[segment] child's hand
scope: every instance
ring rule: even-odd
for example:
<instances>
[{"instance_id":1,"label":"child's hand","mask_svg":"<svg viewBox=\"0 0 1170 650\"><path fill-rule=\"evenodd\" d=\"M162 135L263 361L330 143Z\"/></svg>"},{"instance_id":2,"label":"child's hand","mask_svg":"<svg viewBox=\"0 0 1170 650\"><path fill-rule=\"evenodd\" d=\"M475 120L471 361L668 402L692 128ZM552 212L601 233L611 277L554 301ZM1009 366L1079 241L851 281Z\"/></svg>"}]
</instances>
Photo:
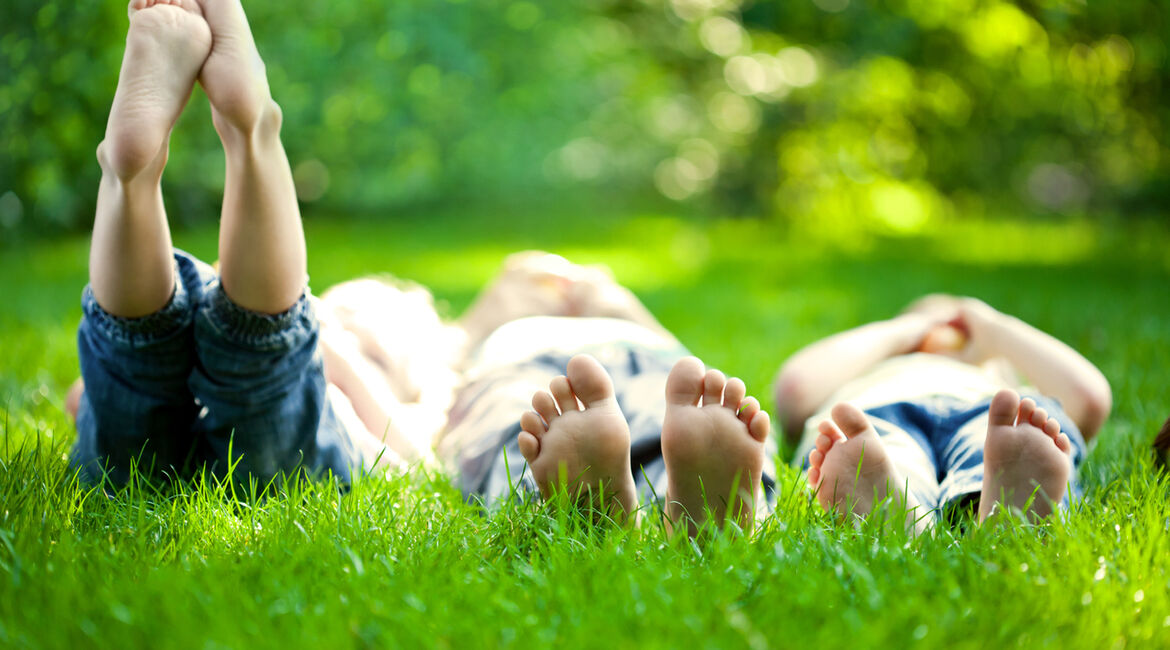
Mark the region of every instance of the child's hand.
<instances>
[{"instance_id":1,"label":"child's hand","mask_svg":"<svg viewBox=\"0 0 1170 650\"><path fill-rule=\"evenodd\" d=\"M1002 319L1002 314L979 299L968 297L958 300L957 313L947 324L963 337L963 345L952 354L961 361L977 365L982 363L995 356L993 339L994 330Z\"/></svg>"}]
</instances>

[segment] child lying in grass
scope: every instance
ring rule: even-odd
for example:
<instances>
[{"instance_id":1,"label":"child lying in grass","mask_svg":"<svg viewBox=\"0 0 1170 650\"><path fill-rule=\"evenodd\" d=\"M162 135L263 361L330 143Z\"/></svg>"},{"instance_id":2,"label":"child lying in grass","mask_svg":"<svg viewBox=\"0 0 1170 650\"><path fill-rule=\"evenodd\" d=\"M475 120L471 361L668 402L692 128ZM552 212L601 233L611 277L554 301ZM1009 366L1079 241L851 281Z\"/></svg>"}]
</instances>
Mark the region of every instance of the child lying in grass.
<instances>
[{"instance_id":1,"label":"child lying in grass","mask_svg":"<svg viewBox=\"0 0 1170 650\"><path fill-rule=\"evenodd\" d=\"M72 460L86 478L126 482L134 469L148 476L186 477L202 468L267 481L288 473L332 474L344 483L376 460L424 459L433 447L429 432L441 428L458 369L468 371L440 443L441 454L460 468L466 490L492 497L508 492L504 446L511 446L511 475L549 494L560 488L623 517L634 511L640 483L653 475L672 503L666 510L676 526L689 514L701 521L706 499L720 521L728 512L741 526L750 527L759 494L769 420L740 381L703 368L623 289L605 275L541 254L516 257L455 330L464 354L444 354L447 331L424 298L414 311L387 313L380 327L362 329L359 305L378 304L386 286L364 280L334 291L323 303L324 339L306 285L306 249L292 178L279 135L281 112L271 97L264 69L239 0L132 0L126 52L105 136L96 153L102 170L78 343L82 377L70 401L79 432ZM160 187L171 131L197 80L206 91L227 161L217 270L172 247ZM522 434L516 420L530 402L535 410L524 415Z\"/></svg>"},{"instance_id":2,"label":"child lying in grass","mask_svg":"<svg viewBox=\"0 0 1170 650\"><path fill-rule=\"evenodd\" d=\"M771 484L764 448L770 422L741 381L707 369L655 320L640 302L605 271L576 265L551 254L532 252L513 255L460 321L444 327L420 288L401 289L369 279L336 286L321 299L328 315L321 337L329 380L342 390L368 431L395 439L397 423L418 421L400 402L427 402L449 416L437 432L437 455L458 476L465 495L489 502L508 496L515 485L550 496L557 492L623 520L643 503L664 496L668 525L696 532L711 513L720 526L729 515L741 528L750 529L762 502L761 483ZM453 373L461 378L450 407L440 398ZM414 437L418 457L428 453L431 439ZM419 348L410 342L430 341Z\"/></svg>"},{"instance_id":3,"label":"child lying in grass","mask_svg":"<svg viewBox=\"0 0 1170 650\"><path fill-rule=\"evenodd\" d=\"M305 244L289 165L280 140L281 112L271 97L264 69L239 0L132 0L126 49L104 140L96 152L102 171L90 255L90 282L83 295L84 318L77 333L84 391L74 395L78 436L72 460L90 480L107 473L115 483L126 481L134 464L146 475L182 475L204 465L221 474L238 459L238 471L266 481L285 471L332 472L344 481L362 457L362 444L347 433L327 402L317 347L316 324L306 290ZM172 129L197 80L206 91L227 162L219 245L219 272L172 247L160 187Z\"/></svg>"},{"instance_id":4,"label":"child lying in grass","mask_svg":"<svg viewBox=\"0 0 1170 650\"><path fill-rule=\"evenodd\" d=\"M808 480L825 510L864 517L881 501L906 505L908 524L923 529L955 505L977 505L979 522L1005 507L1043 518L1076 490L1069 477L1085 456L1087 442L1098 432L1111 407L1111 389L1102 374L1080 354L1050 336L975 299L936 295L921 299L896 318L859 327L805 347L784 364L776 382L776 400L785 435L798 446L797 459L807 460ZM1022 400L1017 391L1031 395Z\"/></svg>"}]
</instances>

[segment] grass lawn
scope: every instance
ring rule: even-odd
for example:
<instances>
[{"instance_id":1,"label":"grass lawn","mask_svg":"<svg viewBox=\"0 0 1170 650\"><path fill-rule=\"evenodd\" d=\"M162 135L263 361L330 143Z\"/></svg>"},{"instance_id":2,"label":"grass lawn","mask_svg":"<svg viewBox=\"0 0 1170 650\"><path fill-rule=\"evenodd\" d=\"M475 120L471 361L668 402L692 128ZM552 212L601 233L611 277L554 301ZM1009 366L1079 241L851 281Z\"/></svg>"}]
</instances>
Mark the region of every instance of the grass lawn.
<instances>
[{"instance_id":1,"label":"grass lawn","mask_svg":"<svg viewBox=\"0 0 1170 650\"><path fill-rule=\"evenodd\" d=\"M307 221L313 286L319 289L362 273L389 272L430 285L451 315L459 313L507 252L540 246L582 262L605 262L697 356L743 378L771 411L770 382L779 364L799 346L843 328L890 315L921 292L948 291L975 295L1069 342L1102 368L1114 387L1115 409L1081 475L1089 495L1067 517L1038 528L1016 525L913 539L872 526L857 530L833 523L809 502L798 472L783 469L778 510L751 539L726 535L703 548L667 541L657 525L629 532L597 528L520 503L488 515L464 504L445 477L417 473L391 480L367 480L343 498L330 487L301 486L262 502L235 502L208 484L161 492L140 485L110 496L80 488L67 471L66 457L74 432L58 405L77 365L73 338L86 271L87 240L79 238L0 253L0 647L85 647L216 648L412 646L813 647L815 643L854 648L1041 646L1103 648L1170 646L1170 480L1154 478L1144 451L1170 408L1170 235L1161 224L962 224L945 233L893 240L796 236L769 222L685 220L643 212L617 219L562 208L555 216L447 213L374 221L311 215ZM216 233L206 229L177 233L177 245L213 259Z\"/></svg>"}]
</instances>

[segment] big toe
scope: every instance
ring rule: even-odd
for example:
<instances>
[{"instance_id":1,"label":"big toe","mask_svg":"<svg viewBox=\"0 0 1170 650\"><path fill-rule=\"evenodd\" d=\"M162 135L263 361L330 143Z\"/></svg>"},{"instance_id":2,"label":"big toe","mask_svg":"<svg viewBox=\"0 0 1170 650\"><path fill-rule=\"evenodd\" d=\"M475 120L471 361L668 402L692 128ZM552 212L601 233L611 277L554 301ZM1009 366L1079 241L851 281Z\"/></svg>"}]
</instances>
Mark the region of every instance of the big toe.
<instances>
[{"instance_id":1,"label":"big toe","mask_svg":"<svg viewBox=\"0 0 1170 650\"><path fill-rule=\"evenodd\" d=\"M845 402L841 402L834 407L831 412L832 418L842 431L848 438L852 438L864 432L870 428L870 423L862 411L850 403Z\"/></svg>"},{"instance_id":2,"label":"big toe","mask_svg":"<svg viewBox=\"0 0 1170 650\"><path fill-rule=\"evenodd\" d=\"M586 406L591 406L599 402L605 401L614 397L614 388L612 380L601 364L593 356L581 354L573 357L568 363L566 373L575 394Z\"/></svg>"},{"instance_id":3,"label":"big toe","mask_svg":"<svg viewBox=\"0 0 1170 650\"><path fill-rule=\"evenodd\" d=\"M694 406L698 404L703 392L703 380L705 372L704 364L696 357L685 357L676 363L669 374L666 384L666 400L668 404Z\"/></svg>"},{"instance_id":4,"label":"big toe","mask_svg":"<svg viewBox=\"0 0 1170 650\"><path fill-rule=\"evenodd\" d=\"M989 425L994 426L1013 426L1020 407L1020 396L1012 389L1002 389L994 396L989 407Z\"/></svg>"}]
</instances>

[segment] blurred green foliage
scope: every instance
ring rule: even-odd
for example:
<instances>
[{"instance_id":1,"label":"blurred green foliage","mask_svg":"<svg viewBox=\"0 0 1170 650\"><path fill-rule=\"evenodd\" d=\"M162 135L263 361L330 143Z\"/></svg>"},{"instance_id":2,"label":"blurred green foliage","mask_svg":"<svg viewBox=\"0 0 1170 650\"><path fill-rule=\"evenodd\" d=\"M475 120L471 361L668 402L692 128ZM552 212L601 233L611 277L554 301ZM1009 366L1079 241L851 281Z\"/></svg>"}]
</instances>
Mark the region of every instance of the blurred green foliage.
<instances>
[{"instance_id":1,"label":"blurred green foliage","mask_svg":"<svg viewBox=\"0 0 1170 650\"><path fill-rule=\"evenodd\" d=\"M1105 3L1041 0L1015 4L996 0L799 0L580 0L558 3L500 0L401 0L391 3L288 1L245 5L286 117L284 135L302 201L331 209L384 213L404 206L477 200L520 201L574 189L617 195L660 194L672 200L710 202L719 210L776 214L813 229L867 226L889 231L915 231L960 215L1158 211L1170 206L1170 107L1163 96L1170 83L1170 1ZM94 158L117 79L126 22L123 4L5 0L0 51L0 233L71 228L88 224L99 174ZM172 156L164 184L173 221L200 220L214 214L224 168L204 97L197 91L172 140Z\"/></svg>"}]
</instances>

